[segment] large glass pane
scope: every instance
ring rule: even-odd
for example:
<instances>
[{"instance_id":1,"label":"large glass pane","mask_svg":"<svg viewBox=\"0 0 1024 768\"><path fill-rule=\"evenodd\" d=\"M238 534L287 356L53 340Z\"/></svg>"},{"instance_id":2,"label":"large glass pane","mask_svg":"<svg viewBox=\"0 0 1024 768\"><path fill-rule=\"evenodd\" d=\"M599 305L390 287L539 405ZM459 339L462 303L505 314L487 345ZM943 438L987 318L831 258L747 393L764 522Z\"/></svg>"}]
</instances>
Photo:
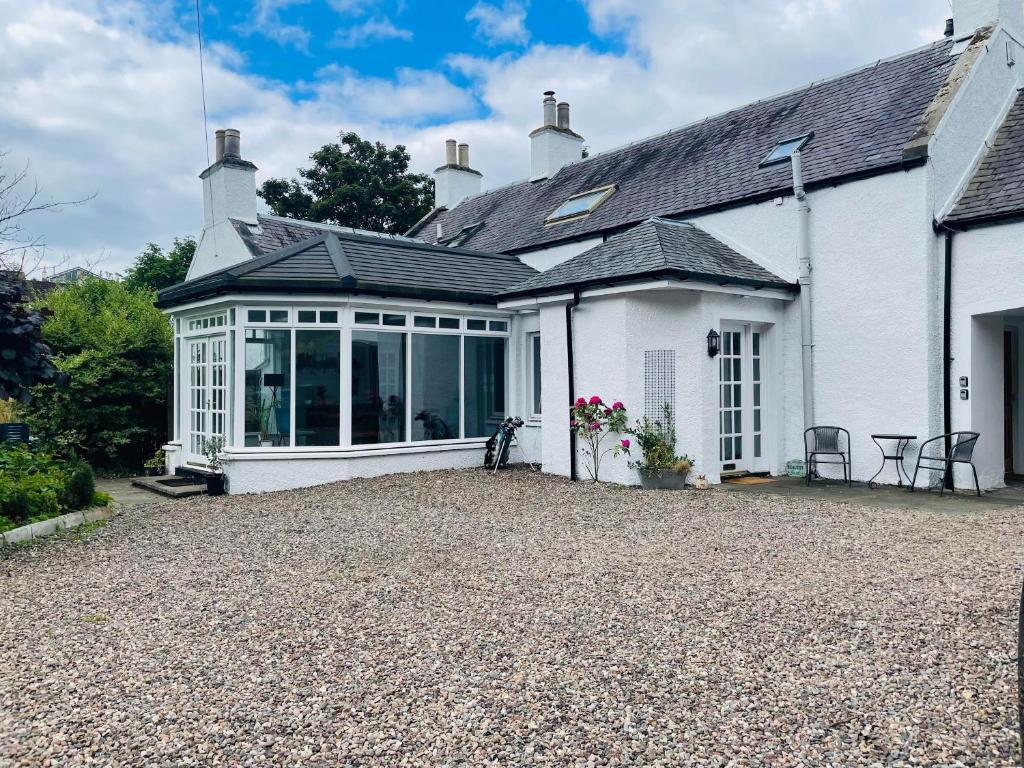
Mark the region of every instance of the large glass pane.
<instances>
[{"instance_id":1,"label":"large glass pane","mask_svg":"<svg viewBox=\"0 0 1024 768\"><path fill-rule=\"evenodd\" d=\"M405 334L388 332L354 331L352 335L352 396L351 411L353 444L368 444L402 442L406 441L405 396L406 377L405 366Z\"/></svg>"},{"instance_id":2,"label":"large glass pane","mask_svg":"<svg viewBox=\"0 0 1024 768\"><path fill-rule=\"evenodd\" d=\"M296 330L296 376L295 445L300 446L332 446L340 444L340 332L333 330Z\"/></svg>"},{"instance_id":3,"label":"large glass pane","mask_svg":"<svg viewBox=\"0 0 1024 768\"><path fill-rule=\"evenodd\" d=\"M459 336L412 334L411 392L413 420L412 439L416 441L459 438Z\"/></svg>"},{"instance_id":4,"label":"large glass pane","mask_svg":"<svg viewBox=\"0 0 1024 768\"><path fill-rule=\"evenodd\" d=\"M290 444L291 369L291 332L286 330L250 329L246 331L245 348L245 446L285 447Z\"/></svg>"},{"instance_id":5,"label":"large glass pane","mask_svg":"<svg viewBox=\"0 0 1024 768\"><path fill-rule=\"evenodd\" d=\"M465 438L490 436L505 417L506 403L506 339L490 337L465 337Z\"/></svg>"},{"instance_id":6,"label":"large glass pane","mask_svg":"<svg viewBox=\"0 0 1024 768\"><path fill-rule=\"evenodd\" d=\"M541 346L540 334L531 337L531 346L532 366L531 370L532 378L532 410L533 414L541 414Z\"/></svg>"}]
</instances>

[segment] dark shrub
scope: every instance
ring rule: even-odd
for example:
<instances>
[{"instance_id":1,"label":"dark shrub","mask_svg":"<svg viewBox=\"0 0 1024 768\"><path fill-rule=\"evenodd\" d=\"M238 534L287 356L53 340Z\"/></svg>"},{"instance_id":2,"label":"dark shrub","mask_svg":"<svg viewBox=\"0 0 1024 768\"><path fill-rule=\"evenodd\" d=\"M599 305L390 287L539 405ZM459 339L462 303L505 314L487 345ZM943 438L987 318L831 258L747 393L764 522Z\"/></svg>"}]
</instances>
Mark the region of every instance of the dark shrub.
<instances>
[{"instance_id":1,"label":"dark shrub","mask_svg":"<svg viewBox=\"0 0 1024 768\"><path fill-rule=\"evenodd\" d=\"M67 487L68 508L77 510L91 506L95 490L95 479L93 471L88 464L81 462L73 467Z\"/></svg>"}]
</instances>

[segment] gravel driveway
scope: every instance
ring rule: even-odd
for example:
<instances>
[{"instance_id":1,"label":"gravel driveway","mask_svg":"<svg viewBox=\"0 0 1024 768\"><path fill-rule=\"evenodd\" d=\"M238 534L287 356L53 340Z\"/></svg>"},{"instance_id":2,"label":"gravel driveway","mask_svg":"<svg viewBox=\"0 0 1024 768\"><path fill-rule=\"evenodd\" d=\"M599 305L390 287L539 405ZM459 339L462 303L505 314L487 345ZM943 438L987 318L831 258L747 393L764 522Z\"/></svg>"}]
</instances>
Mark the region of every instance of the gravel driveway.
<instances>
[{"instance_id":1,"label":"gravel driveway","mask_svg":"<svg viewBox=\"0 0 1024 768\"><path fill-rule=\"evenodd\" d=\"M964 515L883 510L724 492L678 494L575 484L522 471L496 477L465 471L387 477L264 496L187 500L130 510L84 541L63 540L14 551L0 562L0 765L701 765L1012 765L1016 754L1015 631L1024 537L1023 510Z\"/></svg>"}]
</instances>

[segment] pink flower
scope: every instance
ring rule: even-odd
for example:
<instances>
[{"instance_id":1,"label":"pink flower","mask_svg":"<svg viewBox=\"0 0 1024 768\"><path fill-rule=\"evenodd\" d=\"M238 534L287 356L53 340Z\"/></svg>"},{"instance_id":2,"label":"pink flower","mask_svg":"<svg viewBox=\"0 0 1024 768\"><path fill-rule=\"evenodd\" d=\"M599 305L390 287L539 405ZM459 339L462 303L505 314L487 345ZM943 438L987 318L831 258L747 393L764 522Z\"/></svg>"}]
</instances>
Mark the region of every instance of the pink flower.
<instances>
[{"instance_id":1,"label":"pink flower","mask_svg":"<svg viewBox=\"0 0 1024 768\"><path fill-rule=\"evenodd\" d=\"M579 397L576 401L575 405L578 407L586 406L587 402L584 397Z\"/></svg>"},{"instance_id":2,"label":"pink flower","mask_svg":"<svg viewBox=\"0 0 1024 768\"><path fill-rule=\"evenodd\" d=\"M607 418L608 417L612 415L612 410L608 409L606 409L604 410L604 414Z\"/></svg>"},{"instance_id":3,"label":"pink flower","mask_svg":"<svg viewBox=\"0 0 1024 768\"><path fill-rule=\"evenodd\" d=\"M592 431L600 430L601 426L599 423L596 422L589 424L589 429Z\"/></svg>"},{"instance_id":4,"label":"pink flower","mask_svg":"<svg viewBox=\"0 0 1024 768\"><path fill-rule=\"evenodd\" d=\"M622 439L621 441L621 445L623 449L628 450L631 444L629 439Z\"/></svg>"},{"instance_id":5,"label":"pink flower","mask_svg":"<svg viewBox=\"0 0 1024 768\"><path fill-rule=\"evenodd\" d=\"M600 397L596 395L595 395L590 398L589 404L594 405L598 405L602 403L602 401Z\"/></svg>"},{"instance_id":6,"label":"pink flower","mask_svg":"<svg viewBox=\"0 0 1024 768\"><path fill-rule=\"evenodd\" d=\"M622 402L620 401L615 401L612 405L612 409L615 410L624 410L624 406Z\"/></svg>"},{"instance_id":7,"label":"pink flower","mask_svg":"<svg viewBox=\"0 0 1024 768\"><path fill-rule=\"evenodd\" d=\"M570 426L571 428L575 428L577 425L577 421L574 419L573 418L570 422Z\"/></svg>"}]
</instances>

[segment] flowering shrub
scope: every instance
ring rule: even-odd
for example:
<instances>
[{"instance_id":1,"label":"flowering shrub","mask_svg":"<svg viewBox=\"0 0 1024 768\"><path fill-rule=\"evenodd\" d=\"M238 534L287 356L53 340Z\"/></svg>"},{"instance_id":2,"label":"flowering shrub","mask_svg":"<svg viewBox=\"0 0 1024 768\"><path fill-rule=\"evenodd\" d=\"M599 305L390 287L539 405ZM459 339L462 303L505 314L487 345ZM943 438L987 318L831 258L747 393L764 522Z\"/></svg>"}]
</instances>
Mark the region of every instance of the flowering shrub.
<instances>
[{"instance_id":1,"label":"flowering shrub","mask_svg":"<svg viewBox=\"0 0 1024 768\"><path fill-rule=\"evenodd\" d=\"M626 428L627 420L625 406L618 400L607 406L599 396L595 395L588 399L580 397L570 409L570 429L582 442L586 468L592 481L598 481L601 460L608 453L617 456L623 453L629 454L630 443L629 439L622 439L609 446L604 445L605 439L611 435L623 432Z\"/></svg>"}]
</instances>

